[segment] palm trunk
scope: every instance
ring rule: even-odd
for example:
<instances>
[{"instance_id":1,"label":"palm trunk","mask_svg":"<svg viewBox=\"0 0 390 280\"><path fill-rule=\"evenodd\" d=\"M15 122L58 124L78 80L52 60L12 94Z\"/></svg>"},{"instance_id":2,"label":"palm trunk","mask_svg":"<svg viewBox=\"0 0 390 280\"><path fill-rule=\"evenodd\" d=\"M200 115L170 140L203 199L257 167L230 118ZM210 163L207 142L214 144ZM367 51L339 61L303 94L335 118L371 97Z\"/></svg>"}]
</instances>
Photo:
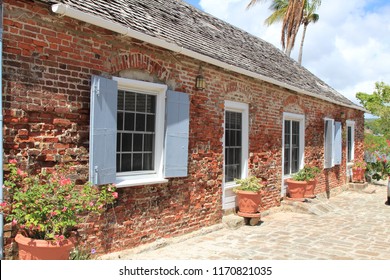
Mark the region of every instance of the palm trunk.
<instances>
[{"instance_id":1,"label":"palm trunk","mask_svg":"<svg viewBox=\"0 0 390 280\"><path fill-rule=\"evenodd\" d=\"M305 38L306 28L307 30L307 24L304 24L304 27L301 41L299 54L298 58L298 62L300 66L302 62L303 46Z\"/></svg>"}]
</instances>

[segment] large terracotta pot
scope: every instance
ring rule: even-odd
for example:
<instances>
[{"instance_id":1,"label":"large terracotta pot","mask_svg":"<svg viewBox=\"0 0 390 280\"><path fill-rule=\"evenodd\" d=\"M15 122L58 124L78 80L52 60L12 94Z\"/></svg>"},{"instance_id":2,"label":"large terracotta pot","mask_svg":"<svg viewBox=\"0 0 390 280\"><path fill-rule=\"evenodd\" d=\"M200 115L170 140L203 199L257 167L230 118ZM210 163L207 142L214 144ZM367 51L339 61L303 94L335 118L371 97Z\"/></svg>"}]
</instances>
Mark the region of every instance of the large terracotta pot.
<instances>
[{"instance_id":1,"label":"large terracotta pot","mask_svg":"<svg viewBox=\"0 0 390 280\"><path fill-rule=\"evenodd\" d=\"M261 201L261 192L256 192L244 191L238 190L236 193L237 197L237 201L239 209L240 212L245 213L257 213L259 212L259 208Z\"/></svg>"},{"instance_id":2,"label":"large terracotta pot","mask_svg":"<svg viewBox=\"0 0 390 280\"><path fill-rule=\"evenodd\" d=\"M40 240L28 238L20 234L16 234L15 241L18 243L19 257L20 260L69 260L70 251L74 248L74 244L68 239L60 242L45 240Z\"/></svg>"},{"instance_id":3,"label":"large terracotta pot","mask_svg":"<svg viewBox=\"0 0 390 280\"><path fill-rule=\"evenodd\" d=\"M295 199L301 199L305 197L305 194L307 183L306 181L296 181L291 179L287 179L287 186L288 184L287 190L289 197Z\"/></svg>"},{"instance_id":4,"label":"large terracotta pot","mask_svg":"<svg viewBox=\"0 0 390 280\"><path fill-rule=\"evenodd\" d=\"M318 181L314 179L312 180L307 181L307 183L305 191L304 197L309 198L314 198L315 196L314 192L317 182Z\"/></svg>"},{"instance_id":5,"label":"large terracotta pot","mask_svg":"<svg viewBox=\"0 0 390 280\"><path fill-rule=\"evenodd\" d=\"M365 170L367 169L358 168L354 168L352 169L353 177L353 182L365 182Z\"/></svg>"}]
</instances>

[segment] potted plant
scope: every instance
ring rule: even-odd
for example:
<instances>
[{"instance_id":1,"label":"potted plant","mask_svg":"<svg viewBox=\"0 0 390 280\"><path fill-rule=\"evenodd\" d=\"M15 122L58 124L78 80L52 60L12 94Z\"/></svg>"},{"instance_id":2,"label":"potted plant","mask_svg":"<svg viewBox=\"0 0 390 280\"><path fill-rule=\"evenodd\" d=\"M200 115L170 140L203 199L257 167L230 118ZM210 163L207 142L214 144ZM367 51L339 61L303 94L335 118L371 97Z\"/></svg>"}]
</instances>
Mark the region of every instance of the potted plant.
<instances>
[{"instance_id":1,"label":"potted plant","mask_svg":"<svg viewBox=\"0 0 390 280\"><path fill-rule=\"evenodd\" d=\"M76 225L80 223L82 218L80 214L88 212L97 213L102 213L109 204L113 203L118 196L114 185L108 185L96 187L88 183L81 186L76 186L74 181L69 178L71 168L65 168L59 167L55 169L51 173L42 171L38 174L29 176L23 171L17 168L17 161L12 159L8 165L9 171L5 178L4 185L5 200L0 204L0 211L4 212L5 218L19 231L14 240L18 243L19 259L69 259L69 254L74 246L74 241L70 236Z\"/></svg>"},{"instance_id":2,"label":"potted plant","mask_svg":"<svg viewBox=\"0 0 390 280\"><path fill-rule=\"evenodd\" d=\"M307 186L307 177L306 173L304 169L301 169L290 178L286 180L287 184L287 191L289 198L299 200L301 200L305 198L305 193Z\"/></svg>"},{"instance_id":3,"label":"potted plant","mask_svg":"<svg viewBox=\"0 0 390 280\"><path fill-rule=\"evenodd\" d=\"M303 173L305 174L305 180L307 183L305 191L304 197L309 198L314 198L315 196L315 190L314 192L317 182L316 176L322 171L317 167L315 166L310 166L306 165L303 169Z\"/></svg>"},{"instance_id":4,"label":"potted plant","mask_svg":"<svg viewBox=\"0 0 390 280\"><path fill-rule=\"evenodd\" d=\"M261 202L261 191L264 186L258 178L254 176L252 176L242 179L235 179L235 182L238 186L233 189L237 196L237 201L240 212L247 213L259 213L258 209Z\"/></svg>"},{"instance_id":5,"label":"potted plant","mask_svg":"<svg viewBox=\"0 0 390 280\"><path fill-rule=\"evenodd\" d=\"M367 166L366 162L362 161L355 161L353 166L352 169L352 178L353 182L364 182L365 180L365 173Z\"/></svg>"}]
</instances>

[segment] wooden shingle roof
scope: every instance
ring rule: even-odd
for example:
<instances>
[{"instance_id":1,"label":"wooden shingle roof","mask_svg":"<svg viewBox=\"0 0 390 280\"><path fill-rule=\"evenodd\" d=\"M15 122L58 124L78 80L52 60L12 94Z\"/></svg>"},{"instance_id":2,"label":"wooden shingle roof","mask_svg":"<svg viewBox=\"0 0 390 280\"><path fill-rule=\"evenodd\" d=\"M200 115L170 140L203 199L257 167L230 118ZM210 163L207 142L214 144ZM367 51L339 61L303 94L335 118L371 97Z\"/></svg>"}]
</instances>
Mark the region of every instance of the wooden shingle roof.
<instances>
[{"instance_id":1,"label":"wooden shingle roof","mask_svg":"<svg viewBox=\"0 0 390 280\"><path fill-rule=\"evenodd\" d=\"M363 108L355 104L328 85L305 68L301 66L273 45L261 39L208 14L180 0L60 0L56 1L48 0L40 0L49 4L60 3L66 4L75 9L121 25L128 28L179 46L183 48L213 59L254 74L265 77L279 85L326 100L330 102L362 110Z\"/></svg>"}]
</instances>

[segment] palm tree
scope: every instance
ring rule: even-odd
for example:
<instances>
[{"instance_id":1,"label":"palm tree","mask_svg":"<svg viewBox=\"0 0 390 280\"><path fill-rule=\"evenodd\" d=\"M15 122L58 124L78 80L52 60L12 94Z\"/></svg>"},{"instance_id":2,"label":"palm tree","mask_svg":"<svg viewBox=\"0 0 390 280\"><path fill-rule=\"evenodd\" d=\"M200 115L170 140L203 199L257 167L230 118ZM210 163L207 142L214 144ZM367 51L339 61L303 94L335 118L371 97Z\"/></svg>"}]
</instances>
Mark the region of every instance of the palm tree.
<instances>
[{"instance_id":1,"label":"palm tree","mask_svg":"<svg viewBox=\"0 0 390 280\"><path fill-rule=\"evenodd\" d=\"M319 17L315 12L321 4L321 0L273 0L269 8L273 13L264 21L268 26L279 21L283 21L281 36L281 41L282 47L286 54L290 56L295 43L296 36L298 32L300 25L304 24L304 31L301 43L300 56L301 61L303 44L307 26L310 22L314 22L318 21ZM258 3L268 1L266 0L251 0L247 6L249 8Z\"/></svg>"},{"instance_id":2,"label":"palm tree","mask_svg":"<svg viewBox=\"0 0 390 280\"><path fill-rule=\"evenodd\" d=\"M315 23L319 20L319 16L316 12L316 11L319 7L321 4L321 0L314 0L312 1L306 1L305 5L304 14L302 20L303 28L304 26L301 42L298 59L298 63L301 64L302 60L303 46L305 38L306 31L309 24L310 22Z\"/></svg>"}]
</instances>

